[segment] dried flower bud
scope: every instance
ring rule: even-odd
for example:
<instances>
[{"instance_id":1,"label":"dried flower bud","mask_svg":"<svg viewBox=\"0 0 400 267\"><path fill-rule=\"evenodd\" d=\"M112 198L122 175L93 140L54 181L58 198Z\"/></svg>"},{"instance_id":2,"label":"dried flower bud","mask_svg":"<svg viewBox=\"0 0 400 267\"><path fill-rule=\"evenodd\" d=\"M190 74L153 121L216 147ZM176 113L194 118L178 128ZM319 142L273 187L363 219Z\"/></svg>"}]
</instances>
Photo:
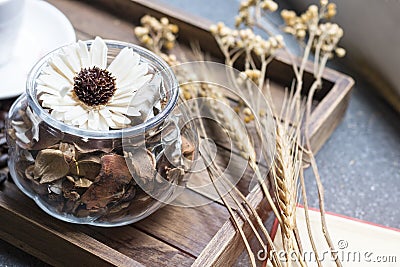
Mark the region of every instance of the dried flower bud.
<instances>
[{"instance_id":1,"label":"dried flower bud","mask_svg":"<svg viewBox=\"0 0 400 267\"><path fill-rule=\"evenodd\" d=\"M169 24L169 22L168 18L164 17L163 16L160 20L161 24L165 26Z\"/></svg>"},{"instance_id":2,"label":"dried flower bud","mask_svg":"<svg viewBox=\"0 0 400 267\"><path fill-rule=\"evenodd\" d=\"M328 9L326 14L326 18L329 19L333 18L336 14L336 10Z\"/></svg>"},{"instance_id":3,"label":"dried flower bud","mask_svg":"<svg viewBox=\"0 0 400 267\"><path fill-rule=\"evenodd\" d=\"M283 30L285 33L294 34L297 32L292 28L293 27L287 26L286 27L285 26Z\"/></svg>"},{"instance_id":4,"label":"dried flower bud","mask_svg":"<svg viewBox=\"0 0 400 267\"><path fill-rule=\"evenodd\" d=\"M258 46L259 47L255 47L253 50L254 52L257 56L261 56L261 55L265 54L265 50Z\"/></svg>"},{"instance_id":5,"label":"dried flower bud","mask_svg":"<svg viewBox=\"0 0 400 267\"><path fill-rule=\"evenodd\" d=\"M335 49L335 52L338 57L340 57L340 58L345 56L346 54L346 50L343 48L339 47Z\"/></svg>"},{"instance_id":6,"label":"dried flower bud","mask_svg":"<svg viewBox=\"0 0 400 267\"><path fill-rule=\"evenodd\" d=\"M247 116L251 116L252 114L252 110L251 112L250 108L247 107L243 109L243 114Z\"/></svg>"},{"instance_id":7,"label":"dried flower bud","mask_svg":"<svg viewBox=\"0 0 400 267\"><path fill-rule=\"evenodd\" d=\"M315 5L310 5L308 9L309 12L312 18L314 18L318 17L318 7Z\"/></svg>"},{"instance_id":8,"label":"dried flower bud","mask_svg":"<svg viewBox=\"0 0 400 267\"><path fill-rule=\"evenodd\" d=\"M167 41L164 45L164 47L168 50L172 49L174 46L176 44L172 41Z\"/></svg>"},{"instance_id":9,"label":"dried flower bud","mask_svg":"<svg viewBox=\"0 0 400 267\"><path fill-rule=\"evenodd\" d=\"M149 30L147 28L143 27L136 27L134 31L135 35L139 38L143 36L148 34L149 32Z\"/></svg>"},{"instance_id":10,"label":"dried flower bud","mask_svg":"<svg viewBox=\"0 0 400 267\"><path fill-rule=\"evenodd\" d=\"M278 7L277 3L271 0L267 0L263 2L262 2L260 6L262 9L271 11L272 12L276 11L278 8Z\"/></svg>"},{"instance_id":11,"label":"dried flower bud","mask_svg":"<svg viewBox=\"0 0 400 267\"><path fill-rule=\"evenodd\" d=\"M320 5L322 6L326 6L328 4L328 0L320 0Z\"/></svg>"},{"instance_id":12,"label":"dried flower bud","mask_svg":"<svg viewBox=\"0 0 400 267\"><path fill-rule=\"evenodd\" d=\"M333 9L336 10L336 4L334 3L329 3L327 6L328 11L329 9Z\"/></svg>"},{"instance_id":13,"label":"dried flower bud","mask_svg":"<svg viewBox=\"0 0 400 267\"><path fill-rule=\"evenodd\" d=\"M214 35L216 35L218 33L218 29L217 25L211 25L210 28L210 32Z\"/></svg>"},{"instance_id":14,"label":"dried flower bud","mask_svg":"<svg viewBox=\"0 0 400 267\"><path fill-rule=\"evenodd\" d=\"M171 42L175 41L175 35L171 32L166 32L164 37L166 40Z\"/></svg>"},{"instance_id":15,"label":"dried flower bud","mask_svg":"<svg viewBox=\"0 0 400 267\"><path fill-rule=\"evenodd\" d=\"M298 32L297 30L296 37L300 39L304 39L306 35L306 31L304 30L299 30Z\"/></svg>"},{"instance_id":16,"label":"dried flower bud","mask_svg":"<svg viewBox=\"0 0 400 267\"><path fill-rule=\"evenodd\" d=\"M169 24L169 26L168 26L170 31L174 34L178 33L179 29L177 25L173 24Z\"/></svg>"},{"instance_id":17,"label":"dried flower bud","mask_svg":"<svg viewBox=\"0 0 400 267\"><path fill-rule=\"evenodd\" d=\"M254 120L254 116L252 114L251 116L247 116L244 118L244 122L247 123L249 123Z\"/></svg>"},{"instance_id":18,"label":"dried flower bud","mask_svg":"<svg viewBox=\"0 0 400 267\"><path fill-rule=\"evenodd\" d=\"M240 72L239 77L240 78L244 80L247 79L247 74L244 72Z\"/></svg>"},{"instance_id":19,"label":"dried flower bud","mask_svg":"<svg viewBox=\"0 0 400 267\"><path fill-rule=\"evenodd\" d=\"M220 33L219 31L220 36L226 36L230 34L230 29L226 27L222 27L224 28L221 28Z\"/></svg>"}]
</instances>

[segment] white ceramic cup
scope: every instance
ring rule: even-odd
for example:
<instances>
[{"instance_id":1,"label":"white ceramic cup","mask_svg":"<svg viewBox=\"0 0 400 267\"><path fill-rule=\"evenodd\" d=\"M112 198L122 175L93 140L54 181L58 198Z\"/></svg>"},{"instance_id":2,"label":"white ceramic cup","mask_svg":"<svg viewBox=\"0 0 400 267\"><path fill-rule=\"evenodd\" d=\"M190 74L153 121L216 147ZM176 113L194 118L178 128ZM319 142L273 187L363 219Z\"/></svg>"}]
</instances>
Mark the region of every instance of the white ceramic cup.
<instances>
[{"instance_id":1,"label":"white ceramic cup","mask_svg":"<svg viewBox=\"0 0 400 267\"><path fill-rule=\"evenodd\" d=\"M14 49L20 29L23 15L25 0L0 0L0 66L7 64L10 60L13 54Z\"/></svg>"}]
</instances>

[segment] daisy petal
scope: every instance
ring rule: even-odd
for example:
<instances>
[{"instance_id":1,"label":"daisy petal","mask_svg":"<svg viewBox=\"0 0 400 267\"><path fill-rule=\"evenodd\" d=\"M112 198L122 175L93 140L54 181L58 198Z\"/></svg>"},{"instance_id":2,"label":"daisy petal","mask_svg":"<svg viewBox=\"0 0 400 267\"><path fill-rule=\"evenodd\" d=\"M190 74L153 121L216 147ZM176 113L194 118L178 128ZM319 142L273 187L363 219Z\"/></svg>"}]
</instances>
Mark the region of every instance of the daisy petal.
<instances>
[{"instance_id":1,"label":"daisy petal","mask_svg":"<svg viewBox=\"0 0 400 267\"><path fill-rule=\"evenodd\" d=\"M78 104L75 100L68 96L63 97L47 94L43 94L38 98L44 102L47 102L52 105L70 106L74 106Z\"/></svg>"},{"instance_id":2,"label":"daisy petal","mask_svg":"<svg viewBox=\"0 0 400 267\"><path fill-rule=\"evenodd\" d=\"M40 85L39 85L35 88L37 88L37 94L44 93L50 94L53 95L59 95L59 91L51 87Z\"/></svg>"},{"instance_id":3,"label":"daisy petal","mask_svg":"<svg viewBox=\"0 0 400 267\"><path fill-rule=\"evenodd\" d=\"M128 107L132 99L132 97L128 97L130 96L124 98L118 99L114 99L111 103L110 101L109 106L115 106Z\"/></svg>"},{"instance_id":4,"label":"daisy petal","mask_svg":"<svg viewBox=\"0 0 400 267\"><path fill-rule=\"evenodd\" d=\"M142 63L136 66L131 66L125 70L125 72L122 76L121 74L119 80L117 77L117 86L121 88L134 82L140 77L146 75L148 72L148 64L146 63Z\"/></svg>"},{"instance_id":5,"label":"daisy petal","mask_svg":"<svg viewBox=\"0 0 400 267\"><path fill-rule=\"evenodd\" d=\"M88 123L86 120L86 122L80 125L79 124L79 128L84 129L88 129Z\"/></svg>"},{"instance_id":6,"label":"daisy petal","mask_svg":"<svg viewBox=\"0 0 400 267\"><path fill-rule=\"evenodd\" d=\"M105 119L104 117L100 116L99 117L99 129L103 131L106 131L110 129L108 128L110 128L108 123Z\"/></svg>"},{"instance_id":7,"label":"daisy petal","mask_svg":"<svg viewBox=\"0 0 400 267\"><path fill-rule=\"evenodd\" d=\"M90 110L88 116L88 129L94 130L98 130L99 128L99 113L93 110Z\"/></svg>"},{"instance_id":8,"label":"daisy petal","mask_svg":"<svg viewBox=\"0 0 400 267\"><path fill-rule=\"evenodd\" d=\"M107 53L108 49L104 40L99 37L96 37L95 40L92 45L90 50L91 62L91 67L96 66L102 69L106 69L107 65Z\"/></svg>"},{"instance_id":9,"label":"daisy petal","mask_svg":"<svg viewBox=\"0 0 400 267\"><path fill-rule=\"evenodd\" d=\"M86 115L84 114L88 112L82 107L83 106L77 105L70 109L65 115L65 119L71 121L75 120L80 117Z\"/></svg>"},{"instance_id":10,"label":"daisy petal","mask_svg":"<svg viewBox=\"0 0 400 267\"><path fill-rule=\"evenodd\" d=\"M108 106L108 109L113 112L116 113L125 114L129 116L141 116L141 114L137 108L135 107L127 107L129 108L124 107Z\"/></svg>"},{"instance_id":11,"label":"daisy petal","mask_svg":"<svg viewBox=\"0 0 400 267\"><path fill-rule=\"evenodd\" d=\"M112 112L112 117L111 117L113 121L117 124L122 125L126 125L130 123L131 122L130 119L125 116L121 114Z\"/></svg>"},{"instance_id":12,"label":"daisy petal","mask_svg":"<svg viewBox=\"0 0 400 267\"><path fill-rule=\"evenodd\" d=\"M128 91L136 91L142 87L150 81L153 76L154 75L149 74L141 77L139 77L134 80L129 84L124 85L124 84L117 90L115 95L117 96Z\"/></svg>"},{"instance_id":13,"label":"daisy petal","mask_svg":"<svg viewBox=\"0 0 400 267\"><path fill-rule=\"evenodd\" d=\"M60 112L56 110L52 110L51 112L51 116L57 120L65 121L64 120L64 116L65 112Z\"/></svg>"},{"instance_id":14,"label":"daisy petal","mask_svg":"<svg viewBox=\"0 0 400 267\"><path fill-rule=\"evenodd\" d=\"M74 73L78 73L81 69L81 65L80 60L78 54L78 47L75 43L75 45L68 47L63 48L63 54L60 55L61 58L65 63Z\"/></svg>"},{"instance_id":15,"label":"daisy petal","mask_svg":"<svg viewBox=\"0 0 400 267\"><path fill-rule=\"evenodd\" d=\"M72 84L69 81L62 76L58 74L54 75L42 75L39 77L37 82L41 85L50 87L57 90L58 91L66 87L66 86L70 86L71 88Z\"/></svg>"},{"instance_id":16,"label":"daisy petal","mask_svg":"<svg viewBox=\"0 0 400 267\"><path fill-rule=\"evenodd\" d=\"M139 54L135 53L129 48L125 47L127 48L122 49L115 59L113 61L108 68L109 71L115 76L117 80L119 80L129 72L130 68L131 68L139 64L140 58Z\"/></svg>"},{"instance_id":17,"label":"daisy petal","mask_svg":"<svg viewBox=\"0 0 400 267\"><path fill-rule=\"evenodd\" d=\"M65 63L61 58L60 56L56 56L51 60L50 64L57 72L63 76L69 80L67 81L73 81L75 74Z\"/></svg>"},{"instance_id":18,"label":"daisy petal","mask_svg":"<svg viewBox=\"0 0 400 267\"><path fill-rule=\"evenodd\" d=\"M80 62L81 68L86 68L90 67L91 63L90 55L88 49L87 50L87 45L83 42L79 40L78 43L78 50L77 48L78 57L80 58Z\"/></svg>"},{"instance_id":19,"label":"daisy petal","mask_svg":"<svg viewBox=\"0 0 400 267\"><path fill-rule=\"evenodd\" d=\"M106 108L102 108L104 109L100 109L99 112L102 118L106 120L107 123L110 128L116 128L117 126L113 120L112 119L112 115L110 111Z\"/></svg>"},{"instance_id":20,"label":"daisy petal","mask_svg":"<svg viewBox=\"0 0 400 267\"><path fill-rule=\"evenodd\" d=\"M87 111L86 114L77 118L70 122L73 124L78 126L79 127L80 127L88 122L88 117L87 113L88 115Z\"/></svg>"}]
</instances>

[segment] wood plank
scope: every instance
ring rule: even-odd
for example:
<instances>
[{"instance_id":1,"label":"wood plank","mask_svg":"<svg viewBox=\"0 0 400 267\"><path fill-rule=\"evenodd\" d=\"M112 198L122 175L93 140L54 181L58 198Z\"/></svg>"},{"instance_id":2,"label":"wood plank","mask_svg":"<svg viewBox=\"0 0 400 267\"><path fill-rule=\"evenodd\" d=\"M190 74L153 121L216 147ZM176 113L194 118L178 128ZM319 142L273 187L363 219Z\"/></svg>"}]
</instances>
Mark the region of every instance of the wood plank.
<instances>
[{"instance_id":1,"label":"wood plank","mask_svg":"<svg viewBox=\"0 0 400 267\"><path fill-rule=\"evenodd\" d=\"M141 266L141 264L125 255L81 232L74 225L62 222L46 214L35 205L34 202L20 192L13 183L6 182L0 191L0 237L18 247L52 265L63 266L67 266L74 263L83 266L90 266L93 264L100 266ZM74 255L74 257L65 257L68 255Z\"/></svg>"},{"instance_id":2,"label":"wood plank","mask_svg":"<svg viewBox=\"0 0 400 267\"><path fill-rule=\"evenodd\" d=\"M137 261L146 266L190 266L195 259L193 256L183 252L164 242L156 237L151 236L130 226L123 226L125 227L109 228L84 227L83 231L105 245L115 248L120 253L128 257ZM119 266L126 266L124 265L116 265Z\"/></svg>"},{"instance_id":3,"label":"wood plank","mask_svg":"<svg viewBox=\"0 0 400 267\"><path fill-rule=\"evenodd\" d=\"M239 234L236 230L232 221L228 220L221 228L201 254L192 265L192 267L221 266L232 266L238 257L244 250L244 243ZM255 207L260 217L265 221L269 215L271 211L259 187L247 197L248 201ZM239 226L242 227L244 232L249 240L253 235L250 225L248 223L244 223L238 216L236 216L239 221ZM254 217L252 219L253 223L255 223Z\"/></svg>"},{"instance_id":4,"label":"wood plank","mask_svg":"<svg viewBox=\"0 0 400 267\"><path fill-rule=\"evenodd\" d=\"M311 140L310 139L314 154L320 149L330 136L339 124L344 117L346 111L350 100L351 89L354 84L354 80L349 77L344 77L337 81L335 85L329 93L336 96L327 98L329 97L324 98L316 108L315 112L311 115L310 122L310 133L313 137Z\"/></svg>"},{"instance_id":5,"label":"wood plank","mask_svg":"<svg viewBox=\"0 0 400 267\"><path fill-rule=\"evenodd\" d=\"M91 37L100 36L105 39L111 39L134 43L137 43L133 30L133 25L124 20L119 19L118 17L114 16L107 12L99 9L87 4L82 1L56 0L48 0L48 2L63 11L77 31L84 33Z\"/></svg>"},{"instance_id":6,"label":"wood plank","mask_svg":"<svg viewBox=\"0 0 400 267\"><path fill-rule=\"evenodd\" d=\"M189 208L185 207L169 206L162 209L146 219L135 224L135 227L151 235L157 236L161 240L195 257L197 257L210 241L229 217L225 208L215 202L202 206ZM189 198L196 197L197 194L188 190L186 193L179 197L178 201L186 202L185 198Z\"/></svg>"}]
</instances>

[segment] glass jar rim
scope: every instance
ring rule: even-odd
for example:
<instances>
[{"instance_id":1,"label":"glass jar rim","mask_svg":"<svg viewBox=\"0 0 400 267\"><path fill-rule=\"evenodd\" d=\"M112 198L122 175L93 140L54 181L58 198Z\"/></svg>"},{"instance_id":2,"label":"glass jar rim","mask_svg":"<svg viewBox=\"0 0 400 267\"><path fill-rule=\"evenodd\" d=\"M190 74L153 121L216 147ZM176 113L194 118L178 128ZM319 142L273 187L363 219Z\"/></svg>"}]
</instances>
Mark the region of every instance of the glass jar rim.
<instances>
[{"instance_id":1,"label":"glass jar rim","mask_svg":"<svg viewBox=\"0 0 400 267\"><path fill-rule=\"evenodd\" d=\"M156 115L143 123L120 129L104 131L88 130L69 125L52 117L50 113L43 108L40 104L36 94L36 81L40 74L41 74L42 68L56 52L61 51L62 48L70 46L71 44L60 47L50 52L40 59L33 67L28 75L26 86L26 92L28 100L28 103L32 110L39 118L55 128L65 133L82 136L82 138L93 139L104 139L121 138L124 136L133 136L145 133L147 130L155 127L164 121L168 115L172 112L178 101L179 95L179 85L174 73L168 64L161 58L149 50L137 45L125 42L105 39L105 43L110 47L122 49L126 47L131 48L141 56L154 63L157 67L155 75L163 71L167 76L169 78L167 88L170 93L166 106ZM87 46L91 46L94 40L83 41ZM166 82L163 78L164 84Z\"/></svg>"}]
</instances>

